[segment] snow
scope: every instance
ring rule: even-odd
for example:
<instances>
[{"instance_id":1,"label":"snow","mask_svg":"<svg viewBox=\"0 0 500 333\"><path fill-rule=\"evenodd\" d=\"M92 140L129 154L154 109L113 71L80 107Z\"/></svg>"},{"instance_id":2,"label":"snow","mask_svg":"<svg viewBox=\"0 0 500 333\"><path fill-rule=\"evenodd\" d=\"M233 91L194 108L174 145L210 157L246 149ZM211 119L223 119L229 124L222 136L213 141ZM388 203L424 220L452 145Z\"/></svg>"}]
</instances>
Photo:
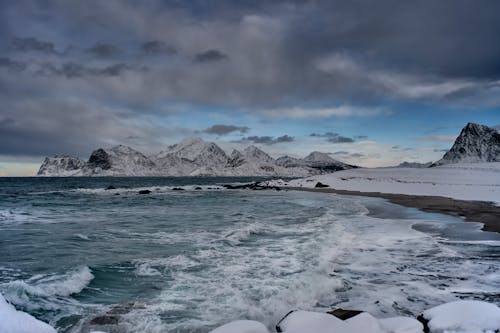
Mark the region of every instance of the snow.
<instances>
[{"instance_id":1,"label":"snow","mask_svg":"<svg viewBox=\"0 0 500 333\"><path fill-rule=\"evenodd\" d=\"M391 333L419 333L423 332L423 325L417 320L412 318L404 317L396 317L392 318L379 319L379 322L381 326L386 332Z\"/></svg>"},{"instance_id":2,"label":"snow","mask_svg":"<svg viewBox=\"0 0 500 333\"><path fill-rule=\"evenodd\" d=\"M287 333L321 332L322 333L339 333L346 332L346 323L332 315L324 313L304 311L294 311L282 320L279 324L282 332Z\"/></svg>"},{"instance_id":3,"label":"snow","mask_svg":"<svg viewBox=\"0 0 500 333\"><path fill-rule=\"evenodd\" d=\"M49 325L24 312L16 310L14 306L6 302L6 301L0 293L0 332L5 333L56 333L55 329Z\"/></svg>"},{"instance_id":4,"label":"snow","mask_svg":"<svg viewBox=\"0 0 500 333\"><path fill-rule=\"evenodd\" d=\"M423 333L424 328L422 323L413 318L401 317L378 319L366 312L360 314L344 321L330 314L298 310L291 312L278 323L281 332L286 333L376 333ZM500 328L500 308L494 304L480 301L456 301L431 308L423 313L425 319L429 320L428 325L431 333L490 333L497 332ZM209 333L265 333L270 332L259 322L248 321L236 321L222 326Z\"/></svg>"},{"instance_id":5,"label":"snow","mask_svg":"<svg viewBox=\"0 0 500 333\"><path fill-rule=\"evenodd\" d=\"M318 181L338 190L390 193L416 195L437 196L448 197L461 200L468 200L491 201L500 204L500 162L492 162L490 163L468 163L452 164L429 168L379 168L371 169L365 168L344 170L329 174L293 180L286 183L282 181L269 182L269 185L278 186L305 187L313 188Z\"/></svg>"},{"instance_id":6,"label":"snow","mask_svg":"<svg viewBox=\"0 0 500 333\"><path fill-rule=\"evenodd\" d=\"M295 311L283 319L279 325L283 333L299 333L310 332L333 333L357 333L361 332L366 333L423 333L423 325L414 318L400 317L384 319L378 319L366 312L360 314L344 321L339 319L331 314L305 311Z\"/></svg>"},{"instance_id":7,"label":"snow","mask_svg":"<svg viewBox=\"0 0 500 333\"><path fill-rule=\"evenodd\" d=\"M219 327L209 332L210 333L269 333L266 327L261 323L256 321L246 320L240 320L238 321L234 321Z\"/></svg>"},{"instance_id":8,"label":"snow","mask_svg":"<svg viewBox=\"0 0 500 333\"><path fill-rule=\"evenodd\" d=\"M480 301L466 300L447 303L427 310L423 313L424 317L429 321L428 325L432 333L455 333L492 332L500 329L500 308L493 304Z\"/></svg>"}]
</instances>

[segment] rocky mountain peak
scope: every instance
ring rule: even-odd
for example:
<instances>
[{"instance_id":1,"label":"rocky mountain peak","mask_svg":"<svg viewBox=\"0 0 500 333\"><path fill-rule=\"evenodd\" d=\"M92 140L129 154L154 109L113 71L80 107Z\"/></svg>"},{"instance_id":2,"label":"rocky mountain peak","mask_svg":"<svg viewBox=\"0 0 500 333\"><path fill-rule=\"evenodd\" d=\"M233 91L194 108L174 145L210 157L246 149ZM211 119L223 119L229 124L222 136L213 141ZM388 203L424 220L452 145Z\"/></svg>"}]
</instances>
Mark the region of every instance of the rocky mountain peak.
<instances>
[{"instance_id":1,"label":"rocky mountain peak","mask_svg":"<svg viewBox=\"0 0 500 333\"><path fill-rule=\"evenodd\" d=\"M474 123L468 123L462 130L449 151L444 154L443 158L432 165L433 166L462 162L496 162L500 161L500 133L495 129L487 126Z\"/></svg>"},{"instance_id":2,"label":"rocky mountain peak","mask_svg":"<svg viewBox=\"0 0 500 333\"><path fill-rule=\"evenodd\" d=\"M243 152L244 156L247 158L264 162L269 163L274 163L274 159L266 153L260 149L253 145L251 145L244 149Z\"/></svg>"}]
</instances>

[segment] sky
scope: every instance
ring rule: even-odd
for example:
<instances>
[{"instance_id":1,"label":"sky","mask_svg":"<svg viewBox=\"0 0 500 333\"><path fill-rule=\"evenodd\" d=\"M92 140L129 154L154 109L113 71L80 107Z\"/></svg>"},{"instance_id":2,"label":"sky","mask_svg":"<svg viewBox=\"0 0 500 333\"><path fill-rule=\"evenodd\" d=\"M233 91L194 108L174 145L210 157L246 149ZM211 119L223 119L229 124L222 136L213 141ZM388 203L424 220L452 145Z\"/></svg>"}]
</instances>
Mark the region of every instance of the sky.
<instances>
[{"instance_id":1,"label":"sky","mask_svg":"<svg viewBox=\"0 0 500 333\"><path fill-rule=\"evenodd\" d=\"M367 167L395 165L403 161L429 162L439 159L468 121L496 127L500 121L500 2L463 0L417 1L381 0L376 2L355 0L299 1L172 0L130 1L68 0L0 1L0 176L33 176L45 156L70 155L86 159L94 149L121 144L128 145L150 155L186 137L201 137L228 150L254 144L276 157L286 154L301 157L314 150L330 153L335 159Z\"/></svg>"}]
</instances>

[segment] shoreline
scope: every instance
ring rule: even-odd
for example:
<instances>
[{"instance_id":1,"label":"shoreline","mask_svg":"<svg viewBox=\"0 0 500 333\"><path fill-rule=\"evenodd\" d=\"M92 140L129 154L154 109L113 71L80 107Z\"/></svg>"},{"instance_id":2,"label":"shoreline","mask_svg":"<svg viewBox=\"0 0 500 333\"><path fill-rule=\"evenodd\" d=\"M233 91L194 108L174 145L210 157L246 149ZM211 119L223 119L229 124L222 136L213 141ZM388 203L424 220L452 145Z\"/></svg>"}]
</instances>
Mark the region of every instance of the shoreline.
<instances>
[{"instance_id":1,"label":"shoreline","mask_svg":"<svg viewBox=\"0 0 500 333\"><path fill-rule=\"evenodd\" d=\"M451 216L463 218L465 222L478 222L483 223L482 231L495 232L500 233L500 207L491 202L483 201L473 201L459 200L446 197L434 196L426 196L399 194L376 192L365 192L345 190L339 190L332 188L316 188L294 187L279 187L283 190L289 190L330 193L345 195L363 196L370 197L377 197L385 199L392 203L407 207L416 208L425 212L446 214Z\"/></svg>"}]
</instances>

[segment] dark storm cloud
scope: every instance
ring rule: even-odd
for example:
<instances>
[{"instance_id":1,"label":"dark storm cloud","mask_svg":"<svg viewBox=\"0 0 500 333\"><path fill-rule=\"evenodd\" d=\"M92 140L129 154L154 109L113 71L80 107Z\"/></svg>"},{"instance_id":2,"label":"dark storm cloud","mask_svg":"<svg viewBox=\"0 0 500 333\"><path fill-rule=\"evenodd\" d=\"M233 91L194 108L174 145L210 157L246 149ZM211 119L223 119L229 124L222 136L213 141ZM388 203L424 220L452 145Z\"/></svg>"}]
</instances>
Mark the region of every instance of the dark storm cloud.
<instances>
[{"instance_id":1,"label":"dark storm cloud","mask_svg":"<svg viewBox=\"0 0 500 333\"><path fill-rule=\"evenodd\" d=\"M176 54L177 52L175 48L162 41L155 40L153 41L149 41L142 44L142 49L145 53L150 54Z\"/></svg>"},{"instance_id":2,"label":"dark storm cloud","mask_svg":"<svg viewBox=\"0 0 500 333\"><path fill-rule=\"evenodd\" d=\"M127 71L148 71L147 67L134 64L119 63L102 67L93 67L75 63L65 63L59 66L49 62L25 62L12 60L8 58L0 58L0 68L3 67L15 71L20 72L28 70L29 67L29 73L39 76L62 76L68 78L78 78L86 76L99 76L108 77L119 76Z\"/></svg>"},{"instance_id":3,"label":"dark storm cloud","mask_svg":"<svg viewBox=\"0 0 500 333\"><path fill-rule=\"evenodd\" d=\"M207 50L207 51L200 53L196 54L194 60L195 62L200 63L213 62L217 61L226 60L228 59L228 56L221 52L217 50Z\"/></svg>"},{"instance_id":4,"label":"dark storm cloud","mask_svg":"<svg viewBox=\"0 0 500 333\"><path fill-rule=\"evenodd\" d=\"M113 141L127 128L136 128L121 121L120 130L116 129L115 110L129 110L138 124L144 122L151 113L182 112L165 106L165 101L178 101L185 104L229 107L265 117L259 110L275 110L294 119L307 119L309 114L319 117L348 117L362 113L376 117L384 115L370 110L387 102L424 102L429 105L472 106L500 106L500 26L498 1L434 0L414 1L379 0L376 6L365 2L345 0L287 1L168 1L152 0L147 2L127 1L0 1L0 91L10 92L0 96L3 105L0 116L14 119L15 123L7 130L15 142L0 137L20 151L45 154L54 147L63 152L79 151L95 143L93 137L86 143L83 129L92 133L95 120L85 115L106 119L99 123L101 140ZM25 112L17 103L27 99L44 111ZM93 108L72 107L60 102L61 96L80 101ZM56 121L59 127L40 132L36 125L48 120ZM322 138L339 142L363 140L360 136L351 138L338 135ZM305 105L317 105L318 100L326 109L300 108L287 115L286 110ZM70 122L79 118L79 127L64 128L62 120ZM279 138L264 139L255 136L256 141L273 142ZM12 114L5 105L18 105ZM337 105L353 105L350 111ZM286 135L282 141L290 142L292 137ZM177 52L175 57L159 56ZM12 151L5 143L0 149ZM148 138L149 132L136 135Z\"/></svg>"},{"instance_id":5,"label":"dark storm cloud","mask_svg":"<svg viewBox=\"0 0 500 333\"><path fill-rule=\"evenodd\" d=\"M98 57L101 57L106 58L114 56L120 53L120 52L119 48L115 45L107 43L103 43L99 42L92 47L88 49L88 53L89 52Z\"/></svg>"},{"instance_id":6,"label":"dark storm cloud","mask_svg":"<svg viewBox=\"0 0 500 333\"><path fill-rule=\"evenodd\" d=\"M282 135L284 136L276 137L277 138L270 136L249 136L242 139L236 142L246 143L249 142L260 144L272 145L274 144L288 142L293 142L295 138L288 135Z\"/></svg>"},{"instance_id":7,"label":"dark storm cloud","mask_svg":"<svg viewBox=\"0 0 500 333\"><path fill-rule=\"evenodd\" d=\"M33 51L41 52L46 53L56 53L55 47L53 43L45 41L39 40L34 37L29 37L27 38L13 38L12 42L12 46L15 50L24 52Z\"/></svg>"},{"instance_id":8,"label":"dark storm cloud","mask_svg":"<svg viewBox=\"0 0 500 333\"><path fill-rule=\"evenodd\" d=\"M20 72L25 70L26 69L26 65L24 62L13 60L9 58L0 58L0 68L6 68L13 71Z\"/></svg>"},{"instance_id":9,"label":"dark storm cloud","mask_svg":"<svg viewBox=\"0 0 500 333\"><path fill-rule=\"evenodd\" d=\"M246 133L251 128L244 126L226 125L220 124L216 124L204 130L203 132L210 134L221 135L225 135L236 132L242 133Z\"/></svg>"}]
</instances>

